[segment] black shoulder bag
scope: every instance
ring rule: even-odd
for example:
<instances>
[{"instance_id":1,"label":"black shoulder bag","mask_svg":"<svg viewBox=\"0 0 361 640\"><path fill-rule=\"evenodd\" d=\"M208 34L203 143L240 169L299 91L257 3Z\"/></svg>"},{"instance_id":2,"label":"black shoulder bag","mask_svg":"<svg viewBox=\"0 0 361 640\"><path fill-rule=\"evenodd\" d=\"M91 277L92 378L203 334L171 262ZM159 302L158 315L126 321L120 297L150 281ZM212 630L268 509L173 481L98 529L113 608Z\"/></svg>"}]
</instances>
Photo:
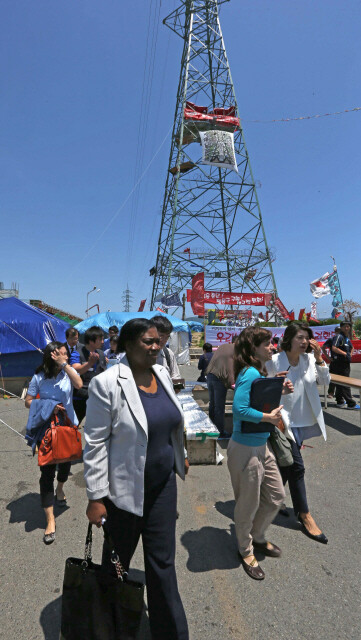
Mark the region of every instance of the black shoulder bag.
<instances>
[{"instance_id":1,"label":"black shoulder bag","mask_svg":"<svg viewBox=\"0 0 361 640\"><path fill-rule=\"evenodd\" d=\"M92 525L89 523L86 541L84 559L67 557L63 584L61 629L60 640L130 640L135 638L140 624L144 600L144 585L129 579L115 551L113 543L107 531L103 529L105 539L112 549L111 560L115 567L117 576L114 582L110 584L101 579L101 566L92 563Z\"/></svg>"}]
</instances>

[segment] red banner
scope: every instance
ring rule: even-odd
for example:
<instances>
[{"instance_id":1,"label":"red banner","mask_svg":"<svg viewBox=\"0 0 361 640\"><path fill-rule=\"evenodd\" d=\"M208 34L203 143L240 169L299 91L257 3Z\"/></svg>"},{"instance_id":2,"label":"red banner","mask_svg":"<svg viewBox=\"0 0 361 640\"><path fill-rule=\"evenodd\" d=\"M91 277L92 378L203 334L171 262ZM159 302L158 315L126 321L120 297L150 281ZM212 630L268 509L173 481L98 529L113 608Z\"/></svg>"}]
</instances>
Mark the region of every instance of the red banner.
<instances>
[{"instance_id":1,"label":"red banner","mask_svg":"<svg viewBox=\"0 0 361 640\"><path fill-rule=\"evenodd\" d=\"M202 316L204 315L204 271L195 275L192 280L192 291L187 290L187 300L191 302L192 310L195 315Z\"/></svg>"},{"instance_id":2,"label":"red banner","mask_svg":"<svg viewBox=\"0 0 361 640\"><path fill-rule=\"evenodd\" d=\"M146 301L146 299L142 300L141 299L140 305L138 311L138 312L142 312L144 309Z\"/></svg>"},{"instance_id":3,"label":"red banner","mask_svg":"<svg viewBox=\"0 0 361 640\"><path fill-rule=\"evenodd\" d=\"M192 280L192 289L187 291L187 301L191 302L192 310L195 315L204 315L204 304L230 305L263 306L267 306L271 303L272 294L254 293L245 293L214 291L204 291L204 273L202 272L195 275Z\"/></svg>"},{"instance_id":4,"label":"red banner","mask_svg":"<svg viewBox=\"0 0 361 640\"><path fill-rule=\"evenodd\" d=\"M352 344L354 349L352 358L351 362L354 363L360 363L361 361L361 340L358 340L352 339ZM330 353L329 349L325 349L329 355ZM316 328L312 327L313 332L315 333L315 329ZM324 342L322 341L324 340L319 340L320 343Z\"/></svg>"},{"instance_id":5,"label":"red banner","mask_svg":"<svg viewBox=\"0 0 361 640\"><path fill-rule=\"evenodd\" d=\"M361 362L361 340L354 340L353 338L352 343L354 350L352 358L352 363L357 362Z\"/></svg>"},{"instance_id":6,"label":"red banner","mask_svg":"<svg viewBox=\"0 0 361 640\"><path fill-rule=\"evenodd\" d=\"M216 121L217 125L231 125L236 128L240 126L240 121L236 114L234 105L228 108L215 108L213 112L209 112L207 107L198 106L187 100L184 112L184 117L186 120L209 121L211 122Z\"/></svg>"},{"instance_id":7,"label":"red banner","mask_svg":"<svg viewBox=\"0 0 361 640\"><path fill-rule=\"evenodd\" d=\"M284 305L281 300L277 297L276 297L274 301L275 306L277 307L281 314L283 318L287 320L290 319L289 313Z\"/></svg>"},{"instance_id":8,"label":"red banner","mask_svg":"<svg viewBox=\"0 0 361 640\"><path fill-rule=\"evenodd\" d=\"M238 305L257 306L267 306L271 300L271 294L253 293L220 292L214 291L204 291L204 302L207 304Z\"/></svg>"}]
</instances>

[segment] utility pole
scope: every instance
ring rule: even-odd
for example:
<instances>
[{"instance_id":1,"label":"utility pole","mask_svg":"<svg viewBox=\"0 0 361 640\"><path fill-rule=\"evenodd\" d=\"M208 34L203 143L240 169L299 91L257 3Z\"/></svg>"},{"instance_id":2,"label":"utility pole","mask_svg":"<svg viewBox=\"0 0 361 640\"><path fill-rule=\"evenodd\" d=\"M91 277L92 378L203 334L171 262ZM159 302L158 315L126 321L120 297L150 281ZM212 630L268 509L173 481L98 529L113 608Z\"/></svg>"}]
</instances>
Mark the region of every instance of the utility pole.
<instances>
[{"instance_id":1,"label":"utility pole","mask_svg":"<svg viewBox=\"0 0 361 640\"><path fill-rule=\"evenodd\" d=\"M130 312L130 307L133 301L132 293L130 289L128 283L126 289L123 293L122 300L124 306L123 310L126 312Z\"/></svg>"}]
</instances>

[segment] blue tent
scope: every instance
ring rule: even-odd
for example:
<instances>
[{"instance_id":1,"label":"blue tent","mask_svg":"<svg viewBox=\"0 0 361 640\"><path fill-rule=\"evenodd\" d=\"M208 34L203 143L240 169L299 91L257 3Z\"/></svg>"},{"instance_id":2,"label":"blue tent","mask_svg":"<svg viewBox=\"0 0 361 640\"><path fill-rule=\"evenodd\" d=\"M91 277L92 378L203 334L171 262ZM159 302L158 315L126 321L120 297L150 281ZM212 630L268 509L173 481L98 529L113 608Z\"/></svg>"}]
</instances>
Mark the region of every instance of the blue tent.
<instances>
[{"instance_id":1,"label":"blue tent","mask_svg":"<svg viewBox=\"0 0 361 640\"><path fill-rule=\"evenodd\" d=\"M0 299L0 362L3 378L32 376L34 370L41 362L42 358L41 351L50 342L55 340L65 342L65 331L70 325L51 315L23 302L15 297Z\"/></svg>"},{"instance_id":2,"label":"blue tent","mask_svg":"<svg viewBox=\"0 0 361 640\"><path fill-rule=\"evenodd\" d=\"M174 332L188 332L188 324L185 322L171 315L166 314L162 314L158 311L153 311L149 312L108 312L96 314L88 318L77 324L74 328L78 330L81 335L89 328L93 326L101 327L106 333L109 327L113 325L117 326L119 329L129 320L136 318L143 318L150 319L157 315L163 315L172 323Z\"/></svg>"}]
</instances>

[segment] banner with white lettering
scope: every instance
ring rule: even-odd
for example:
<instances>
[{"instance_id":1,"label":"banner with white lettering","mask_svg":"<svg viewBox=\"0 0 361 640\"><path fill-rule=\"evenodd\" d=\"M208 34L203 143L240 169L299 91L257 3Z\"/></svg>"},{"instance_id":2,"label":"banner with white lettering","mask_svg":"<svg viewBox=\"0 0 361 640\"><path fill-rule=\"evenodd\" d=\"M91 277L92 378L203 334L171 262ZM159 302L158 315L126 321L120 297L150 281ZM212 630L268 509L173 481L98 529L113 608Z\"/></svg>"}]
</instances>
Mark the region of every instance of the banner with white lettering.
<instances>
[{"instance_id":1,"label":"banner with white lettering","mask_svg":"<svg viewBox=\"0 0 361 640\"><path fill-rule=\"evenodd\" d=\"M207 325L205 328L205 341L215 346L219 346L225 343L231 343L233 335L237 335L244 329L241 327L226 327ZM318 342L322 343L324 342L335 334L335 328L340 325L336 324L334 325L330 325L311 327L315 338ZM286 327L264 327L272 333L273 337L283 338Z\"/></svg>"}]
</instances>

